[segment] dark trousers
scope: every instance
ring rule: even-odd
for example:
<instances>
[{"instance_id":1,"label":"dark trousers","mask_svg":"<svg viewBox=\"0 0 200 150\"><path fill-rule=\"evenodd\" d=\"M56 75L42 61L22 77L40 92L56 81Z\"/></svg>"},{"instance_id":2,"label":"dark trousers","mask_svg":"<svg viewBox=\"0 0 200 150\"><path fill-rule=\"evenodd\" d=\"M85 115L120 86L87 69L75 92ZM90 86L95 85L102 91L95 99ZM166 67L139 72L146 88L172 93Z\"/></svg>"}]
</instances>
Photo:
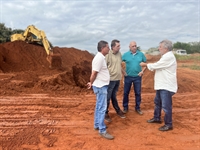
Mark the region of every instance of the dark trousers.
<instances>
[{"instance_id":1,"label":"dark trousers","mask_svg":"<svg viewBox=\"0 0 200 150\"><path fill-rule=\"evenodd\" d=\"M132 84L134 88L135 98L135 110L140 110L141 98L141 89L142 77L138 76L137 77L125 76L124 81L124 90L123 101L123 105L124 109L128 109L129 97L129 96L130 91Z\"/></svg>"},{"instance_id":2,"label":"dark trousers","mask_svg":"<svg viewBox=\"0 0 200 150\"><path fill-rule=\"evenodd\" d=\"M158 90L157 89L156 94L154 101L155 106L154 111L154 118L157 120L161 120L161 109L162 111L162 108L165 113L164 119L165 125L170 126L168 127L172 127L172 97L175 93L165 90Z\"/></svg>"},{"instance_id":3,"label":"dark trousers","mask_svg":"<svg viewBox=\"0 0 200 150\"><path fill-rule=\"evenodd\" d=\"M117 98L117 92L119 88L120 82L120 80L115 80L117 81L110 81L109 85L108 86L107 102L107 108L106 112L108 115L109 109L108 111L110 103L110 98L112 102L112 104L116 112L118 113L120 110L117 99L116 96Z\"/></svg>"}]
</instances>

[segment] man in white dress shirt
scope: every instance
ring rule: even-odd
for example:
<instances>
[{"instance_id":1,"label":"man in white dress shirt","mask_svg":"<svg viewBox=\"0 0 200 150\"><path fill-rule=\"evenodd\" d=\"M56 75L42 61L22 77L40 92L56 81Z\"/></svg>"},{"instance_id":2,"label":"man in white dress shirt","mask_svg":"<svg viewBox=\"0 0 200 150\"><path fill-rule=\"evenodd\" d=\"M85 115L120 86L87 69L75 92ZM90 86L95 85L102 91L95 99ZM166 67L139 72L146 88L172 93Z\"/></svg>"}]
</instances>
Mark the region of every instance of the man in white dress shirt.
<instances>
[{"instance_id":1,"label":"man in white dress shirt","mask_svg":"<svg viewBox=\"0 0 200 150\"><path fill-rule=\"evenodd\" d=\"M162 56L161 57L159 61L155 63L149 63L149 64L141 62L140 65L143 67L147 66L148 70L154 71L155 69L154 84L154 88L156 91L156 95L154 101L155 106L154 111L154 117L146 122L150 123L161 123L161 110L163 109L164 113L165 111L164 122L165 124L158 129L161 131L166 131L171 130L173 129L172 118L172 97L177 91L177 64L176 59L172 51L173 47L172 42L168 40L164 40L162 41L161 41L159 46L159 50Z\"/></svg>"}]
</instances>

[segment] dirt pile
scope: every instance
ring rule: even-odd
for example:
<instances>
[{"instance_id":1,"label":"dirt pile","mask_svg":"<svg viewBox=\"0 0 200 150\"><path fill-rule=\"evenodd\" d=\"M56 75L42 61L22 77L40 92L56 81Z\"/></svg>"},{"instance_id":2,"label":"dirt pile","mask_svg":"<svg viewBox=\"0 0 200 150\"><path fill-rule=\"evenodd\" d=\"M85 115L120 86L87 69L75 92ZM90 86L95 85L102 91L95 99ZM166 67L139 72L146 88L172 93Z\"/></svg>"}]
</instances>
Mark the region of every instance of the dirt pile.
<instances>
[{"instance_id":1,"label":"dirt pile","mask_svg":"<svg viewBox=\"0 0 200 150\"><path fill-rule=\"evenodd\" d=\"M49 68L49 63L46 58L47 56L45 49L42 46L30 44L22 41L17 41L13 42L8 42L0 45L0 79L1 87L0 94L14 94L20 92L33 93L44 92L44 91L48 92L53 93L57 91L62 91L66 94L67 93L75 92L79 92L84 89L85 85L89 80L90 75L91 71L91 62L93 58L93 55L86 51L82 51L74 48L63 48L55 47L54 49L55 53L60 53L62 60L62 68L53 70Z\"/></svg>"},{"instance_id":2,"label":"dirt pile","mask_svg":"<svg viewBox=\"0 0 200 150\"><path fill-rule=\"evenodd\" d=\"M46 53L43 47L22 42L8 43L0 44L0 115L0 150L56 150L73 150L92 149L96 150L107 149L119 150L123 149L130 150L142 150L151 149L155 150L168 149L180 150L193 149L199 149L200 145L200 141L199 137L200 133L199 127L200 109L200 94L199 89L200 77L200 70L193 70L182 66L191 65L197 62L193 60L178 62L177 77L179 90L173 97L173 130L166 133L157 130L162 124L149 124L145 121L153 116L155 92L153 88L154 84L154 72L146 70L142 79L142 99L141 108L144 114L139 116L135 111L135 96L132 88L130 94L129 111L126 115L125 119L119 118L114 109L110 103L109 112L112 122L105 122L109 132L116 137L113 141L106 140L99 136L98 131L93 129L95 101L95 96L92 91L85 88L85 84L88 82L91 71L91 62L93 57L90 53L72 48L63 48L55 47L55 52L61 54L63 68L56 70L49 69L49 64L46 60ZM123 96L123 78L119 90L117 94L119 105L123 110L122 102ZM156 56L146 55L148 62L156 62L161 56ZM162 122L165 114L162 112Z\"/></svg>"},{"instance_id":3,"label":"dirt pile","mask_svg":"<svg viewBox=\"0 0 200 150\"><path fill-rule=\"evenodd\" d=\"M184 68L184 70L181 66L192 64L195 64L195 60L185 60L183 61L177 61L177 75L178 89L178 93L195 92L199 92L199 87L200 79L198 78L200 75L198 70L192 70L188 68L189 69ZM147 68L143 76L142 91L146 93L147 92L155 92L154 89L154 73L156 72L149 71ZM146 55L147 61L148 63L152 63L156 62L160 59L161 55L148 55L148 54ZM198 54L193 54L196 55L200 55Z\"/></svg>"},{"instance_id":4,"label":"dirt pile","mask_svg":"<svg viewBox=\"0 0 200 150\"><path fill-rule=\"evenodd\" d=\"M49 63L46 58L47 56L45 49L42 46L30 44L22 41L16 41L14 42L8 42L0 45L0 83L1 85L0 94L5 95L12 95L26 93L33 93L64 94L80 94L83 92L91 94L92 90L86 90L86 84L89 80L91 72L91 63L94 56L87 51L84 51L73 48L66 48L54 47L54 52L60 54L62 59L62 68L58 69L49 69ZM199 85L194 83L198 83L199 79L193 75L195 71L188 70L187 75L178 69L178 83L179 87L178 92L184 92L199 91ZM152 72L147 69L143 76L142 83L142 92L155 92L153 87L154 85L154 72ZM160 55L154 56L150 55L146 55L147 59L147 62L155 62L160 59ZM120 86L119 93L122 94L123 92L123 78Z\"/></svg>"}]
</instances>

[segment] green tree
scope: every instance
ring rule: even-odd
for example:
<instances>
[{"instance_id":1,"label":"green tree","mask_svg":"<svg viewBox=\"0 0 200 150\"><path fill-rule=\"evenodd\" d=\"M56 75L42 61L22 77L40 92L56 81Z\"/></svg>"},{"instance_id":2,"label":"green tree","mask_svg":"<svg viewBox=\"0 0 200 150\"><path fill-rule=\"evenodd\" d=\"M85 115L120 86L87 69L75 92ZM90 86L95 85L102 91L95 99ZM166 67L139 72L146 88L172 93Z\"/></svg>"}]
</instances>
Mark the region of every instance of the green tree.
<instances>
[{"instance_id":1,"label":"green tree","mask_svg":"<svg viewBox=\"0 0 200 150\"><path fill-rule=\"evenodd\" d=\"M14 29L13 31L12 29L12 34L20 34L24 32L24 30L20 29Z\"/></svg>"},{"instance_id":2,"label":"green tree","mask_svg":"<svg viewBox=\"0 0 200 150\"><path fill-rule=\"evenodd\" d=\"M182 49L186 50L188 54L196 53L200 53L200 42L193 42L185 43L181 42L177 42L175 43L174 43L173 47L176 49Z\"/></svg>"},{"instance_id":3,"label":"green tree","mask_svg":"<svg viewBox=\"0 0 200 150\"><path fill-rule=\"evenodd\" d=\"M0 43L7 42L10 40L10 36L12 33L12 29L10 28L5 27L5 24L4 23L0 23Z\"/></svg>"},{"instance_id":4,"label":"green tree","mask_svg":"<svg viewBox=\"0 0 200 150\"><path fill-rule=\"evenodd\" d=\"M24 31L25 30L18 29L12 30L11 28L7 28L4 23L0 23L0 43L9 42L10 40L11 35L17 33L23 33Z\"/></svg>"},{"instance_id":5,"label":"green tree","mask_svg":"<svg viewBox=\"0 0 200 150\"><path fill-rule=\"evenodd\" d=\"M140 45L139 47L138 45L137 50L141 51Z\"/></svg>"},{"instance_id":6,"label":"green tree","mask_svg":"<svg viewBox=\"0 0 200 150\"><path fill-rule=\"evenodd\" d=\"M200 42L190 42L191 48L191 52L196 53L200 53Z\"/></svg>"},{"instance_id":7,"label":"green tree","mask_svg":"<svg viewBox=\"0 0 200 150\"><path fill-rule=\"evenodd\" d=\"M148 49L146 53L146 54L150 54L156 51L158 51L158 47L152 47Z\"/></svg>"},{"instance_id":8,"label":"green tree","mask_svg":"<svg viewBox=\"0 0 200 150\"><path fill-rule=\"evenodd\" d=\"M181 42L177 42L173 44L173 47L176 49L182 49Z\"/></svg>"}]
</instances>

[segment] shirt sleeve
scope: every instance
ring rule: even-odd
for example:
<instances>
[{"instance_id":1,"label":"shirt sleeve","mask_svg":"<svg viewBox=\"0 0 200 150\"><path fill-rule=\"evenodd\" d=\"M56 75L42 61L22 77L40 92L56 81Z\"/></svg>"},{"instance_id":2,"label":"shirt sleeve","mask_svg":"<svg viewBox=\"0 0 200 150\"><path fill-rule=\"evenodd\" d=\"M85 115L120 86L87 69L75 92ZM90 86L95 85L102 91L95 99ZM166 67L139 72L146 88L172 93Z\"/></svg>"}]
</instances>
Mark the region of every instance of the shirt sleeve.
<instances>
[{"instance_id":1,"label":"shirt sleeve","mask_svg":"<svg viewBox=\"0 0 200 150\"><path fill-rule=\"evenodd\" d=\"M109 60L110 56L109 58L109 53L105 56L107 67L109 65L110 59Z\"/></svg>"},{"instance_id":2,"label":"shirt sleeve","mask_svg":"<svg viewBox=\"0 0 200 150\"><path fill-rule=\"evenodd\" d=\"M145 55L143 53L143 62L146 62L147 61Z\"/></svg>"},{"instance_id":3,"label":"shirt sleeve","mask_svg":"<svg viewBox=\"0 0 200 150\"><path fill-rule=\"evenodd\" d=\"M125 61L125 54L123 54L121 58L122 58L122 61Z\"/></svg>"},{"instance_id":4,"label":"shirt sleeve","mask_svg":"<svg viewBox=\"0 0 200 150\"><path fill-rule=\"evenodd\" d=\"M170 66L171 66L172 62L173 64L173 59L170 57L163 57L165 56L161 57L161 58L158 62L149 64L147 64L147 68L152 71L155 70L167 68Z\"/></svg>"},{"instance_id":5,"label":"shirt sleeve","mask_svg":"<svg viewBox=\"0 0 200 150\"><path fill-rule=\"evenodd\" d=\"M93 70L99 72L102 67L103 62L102 64L103 59L101 59L97 58L99 59L94 59L93 64L92 62L92 66Z\"/></svg>"}]
</instances>

